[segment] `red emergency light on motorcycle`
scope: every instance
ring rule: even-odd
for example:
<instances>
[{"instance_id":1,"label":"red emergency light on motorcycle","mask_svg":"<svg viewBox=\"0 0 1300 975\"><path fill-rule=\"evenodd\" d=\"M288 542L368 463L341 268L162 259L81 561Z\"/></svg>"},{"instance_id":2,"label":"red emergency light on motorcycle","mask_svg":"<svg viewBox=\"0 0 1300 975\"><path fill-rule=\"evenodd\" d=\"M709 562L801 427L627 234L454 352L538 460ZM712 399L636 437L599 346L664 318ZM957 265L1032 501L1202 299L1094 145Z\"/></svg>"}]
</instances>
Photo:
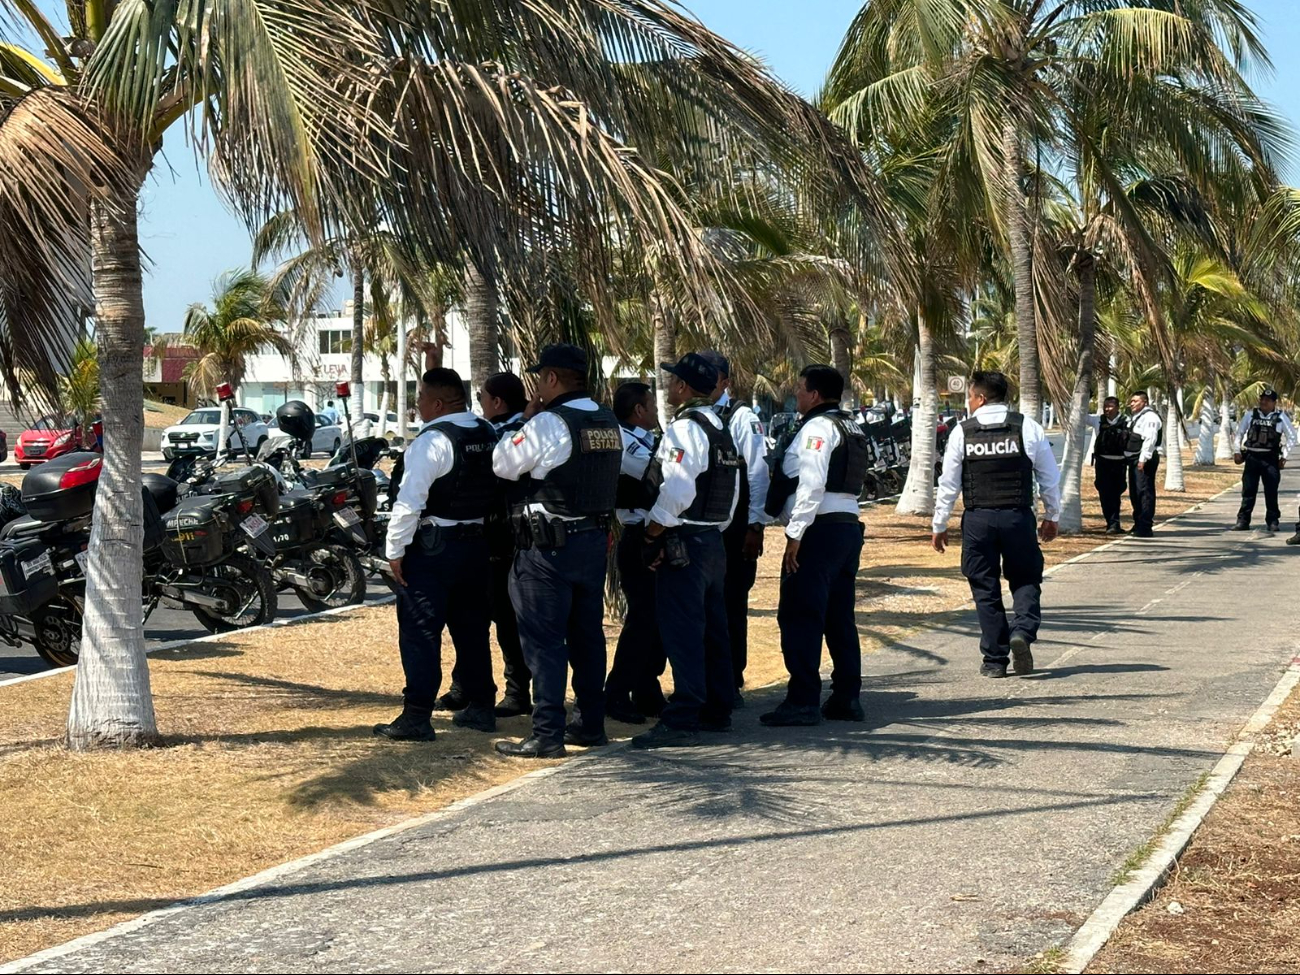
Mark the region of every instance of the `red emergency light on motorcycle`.
<instances>
[{"instance_id":1,"label":"red emergency light on motorcycle","mask_svg":"<svg viewBox=\"0 0 1300 975\"><path fill-rule=\"evenodd\" d=\"M336 383L336 394L339 398L346 399L350 397L350 383L347 381L341 381Z\"/></svg>"},{"instance_id":2,"label":"red emergency light on motorcycle","mask_svg":"<svg viewBox=\"0 0 1300 975\"><path fill-rule=\"evenodd\" d=\"M219 401L225 402L234 400L234 395L232 387L230 383L226 382L218 385L216 390Z\"/></svg>"}]
</instances>

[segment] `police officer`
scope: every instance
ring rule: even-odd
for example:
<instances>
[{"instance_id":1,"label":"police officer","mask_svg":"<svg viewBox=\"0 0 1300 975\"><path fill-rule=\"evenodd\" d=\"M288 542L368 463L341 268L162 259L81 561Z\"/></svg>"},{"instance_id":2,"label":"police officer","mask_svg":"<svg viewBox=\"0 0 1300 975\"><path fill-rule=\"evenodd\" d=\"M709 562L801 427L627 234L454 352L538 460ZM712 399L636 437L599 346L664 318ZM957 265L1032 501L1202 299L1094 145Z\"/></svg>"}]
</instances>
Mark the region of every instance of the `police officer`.
<instances>
[{"instance_id":1,"label":"police officer","mask_svg":"<svg viewBox=\"0 0 1300 975\"><path fill-rule=\"evenodd\" d=\"M1157 476L1163 439L1163 423L1158 414L1150 405L1146 391L1137 391L1130 396L1129 444L1127 452L1135 457L1129 469L1129 489L1134 518L1133 537L1152 538L1156 504Z\"/></svg>"},{"instance_id":2,"label":"police officer","mask_svg":"<svg viewBox=\"0 0 1300 975\"><path fill-rule=\"evenodd\" d=\"M1266 503L1266 524L1269 532L1279 530L1281 514L1278 499L1281 473L1290 450L1296 444L1296 432L1289 418L1277 409L1277 392L1271 388L1265 388L1261 393L1258 406L1242 418L1237 433L1237 449L1233 460L1238 464L1244 464L1242 483L1242 501L1233 530L1249 530L1259 485L1263 481Z\"/></svg>"},{"instance_id":3,"label":"police officer","mask_svg":"<svg viewBox=\"0 0 1300 975\"><path fill-rule=\"evenodd\" d=\"M628 606L605 688L607 716L632 724L644 724L646 717L660 715L666 703L658 680L667 665L655 608L655 575L642 559L645 525L652 502L644 478L656 448L651 430L657 426L655 398L650 386L640 382L627 382L617 387L612 408L622 430L623 451L616 503L616 515L622 527L616 554L620 585Z\"/></svg>"},{"instance_id":4,"label":"police officer","mask_svg":"<svg viewBox=\"0 0 1300 975\"><path fill-rule=\"evenodd\" d=\"M492 573L492 616L504 664L505 693L495 710L498 717L508 717L531 713L531 675L523 655L516 616L509 594L508 584L515 551L514 536L503 497L503 506L487 521ZM499 438L510 437L525 425L524 413L528 400L522 380L511 372L501 372L488 377L479 393L479 404L483 414L492 424Z\"/></svg>"},{"instance_id":5,"label":"police officer","mask_svg":"<svg viewBox=\"0 0 1300 975\"><path fill-rule=\"evenodd\" d=\"M672 377L665 389L667 401L677 408L648 469L647 482L654 494L643 546L644 562L655 569L657 617L672 668L674 690L656 726L631 740L634 748L680 747L700 744L700 730L729 731L735 694L724 591L726 561L721 532L735 513L740 462L732 438L713 409L712 394L719 380L716 368L700 354L688 353L677 364L663 363L660 368Z\"/></svg>"},{"instance_id":6,"label":"police officer","mask_svg":"<svg viewBox=\"0 0 1300 975\"><path fill-rule=\"evenodd\" d=\"M1040 596L1044 562L1038 540L1051 541L1057 534L1060 511L1059 470L1043 428L1034 420L1012 411L1006 403L1008 383L1002 372L975 372L968 387L969 418L954 429L947 444L932 525L932 545L941 554L948 541L947 527L959 489L963 495L962 540L962 570L970 585L981 627L982 676L1005 678L1009 659L1017 676L1033 672L1032 646L1041 622ZM1014 614L1009 624L1002 597L1000 577L1004 571L1011 590ZM1036 534L1033 490L1035 478L1044 504L1044 519Z\"/></svg>"},{"instance_id":7,"label":"police officer","mask_svg":"<svg viewBox=\"0 0 1300 975\"><path fill-rule=\"evenodd\" d=\"M744 706L738 690L743 686L747 655L749 594L755 584L758 561L763 551L764 528L769 519L765 512L766 498L771 475L767 462L767 444L761 422L750 407L732 396L729 361L715 350L701 353L719 371L719 381L713 392L714 407L730 432L742 464L736 515L723 533L727 564L724 586L733 669L737 691L737 706Z\"/></svg>"},{"instance_id":8,"label":"police officer","mask_svg":"<svg viewBox=\"0 0 1300 975\"><path fill-rule=\"evenodd\" d=\"M417 409L425 425L405 452L405 471L388 526L386 552L397 588L399 649L406 680L403 712L394 721L374 727L374 734L397 740L431 741L435 735L430 720L441 678L440 650L443 627L450 629L467 706L452 717L456 725L486 731L495 730L488 608L479 590L488 570L488 550L483 519L499 500L499 485L492 471L492 452L497 440L491 425L467 410L463 381L454 370L438 368L425 373L418 388Z\"/></svg>"},{"instance_id":9,"label":"police officer","mask_svg":"<svg viewBox=\"0 0 1300 975\"><path fill-rule=\"evenodd\" d=\"M565 743L593 746L605 743L604 718L605 639L603 624L609 515L614 509L622 449L618 423L610 411L596 403L587 392L587 355L580 347L567 344L546 345L530 372L538 376L536 392L527 409L528 422L519 431L502 439L494 452L493 467L498 476L518 483L509 489L518 548L509 583L524 655L533 677L533 722L531 735L521 741L500 741L495 748L503 755L528 758L549 758L565 755ZM565 726L565 693L569 665L580 722Z\"/></svg>"},{"instance_id":10,"label":"police officer","mask_svg":"<svg viewBox=\"0 0 1300 975\"><path fill-rule=\"evenodd\" d=\"M869 462L870 442L851 414L839 408L845 382L839 372L829 365L811 365L803 369L794 395L801 418L778 458L767 500L767 512L784 514L786 549L783 561L778 616L783 657L790 677L784 702L759 719L768 726L817 725L825 718L860 722L865 719L861 703L861 653L855 613L856 584L864 533L858 503ZM831 693L822 706L820 667L823 636L833 664Z\"/></svg>"},{"instance_id":11,"label":"police officer","mask_svg":"<svg viewBox=\"0 0 1300 975\"><path fill-rule=\"evenodd\" d=\"M1104 401L1101 416L1088 416L1088 423L1097 433L1093 454L1096 488L1107 525L1106 534L1122 534L1121 515L1122 498L1129 480L1129 467L1136 462L1137 454L1129 450L1130 433L1128 421L1120 412L1120 400L1116 397L1107 397Z\"/></svg>"}]
</instances>

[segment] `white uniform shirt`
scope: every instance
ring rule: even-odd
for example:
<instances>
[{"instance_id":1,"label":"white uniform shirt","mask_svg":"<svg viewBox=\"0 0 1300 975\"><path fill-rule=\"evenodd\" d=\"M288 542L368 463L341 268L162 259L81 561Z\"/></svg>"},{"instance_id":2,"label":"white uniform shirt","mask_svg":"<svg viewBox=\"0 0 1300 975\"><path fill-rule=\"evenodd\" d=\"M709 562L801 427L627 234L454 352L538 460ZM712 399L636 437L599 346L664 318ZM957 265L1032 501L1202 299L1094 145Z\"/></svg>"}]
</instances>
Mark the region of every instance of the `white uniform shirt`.
<instances>
[{"instance_id":1,"label":"white uniform shirt","mask_svg":"<svg viewBox=\"0 0 1300 975\"><path fill-rule=\"evenodd\" d=\"M495 431L500 435L504 428L521 420L523 416L523 412L519 412L500 421L490 421Z\"/></svg>"},{"instance_id":2,"label":"white uniform shirt","mask_svg":"<svg viewBox=\"0 0 1300 975\"><path fill-rule=\"evenodd\" d=\"M1060 517L1059 469L1045 432L1040 423L1026 416L1023 421L1022 435L1025 452L1032 461L1046 521L1057 522ZM932 522L932 530L936 535L945 531L961 489L965 450L965 438L963 426L959 422L950 434L944 456L943 469L936 495L935 511ZM986 404L975 411L973 418L978 420L985 426L1000 424L1005 421L1009 408L1006 404Z\"/></svg>"},{"instance_id":3,"label":"white uniform shirt","mask_svg":"<svg viewBox=\"0 0 1300 975\"><path fill-rule=\"evenodd\" d=\"M832 513L850 513L856 516L860 512L858 498L851 494L825 491L832 453L844 439L837 425L826 416L819 413L801 426L787 449L782 462L782 470L788 477L798 477L798 488L787 500L783 514L786 525L785 535L799 541L818 515Z\"/></svg>"},{"instance_id":4,"label":"white uniform shirt","mask_svg":"<svg viewBox=\"0 0 1300 975\"><path fill-rule=\"evenodd\" d=\"M1144 464L1163 451L1156 444L1156 440L1162 430L1163 424L1158 413L1149 406L1133 416L1130 422L1130 428L1144 438L1138 458L1138 464Z\"/></svg>"},{"instance_id":5,"label":"white uniform shirt","mask_svg":"<svg viewBox=\"0 0 1300 975\"><path fill-rule=\"evenodd\" d=\"M651 433L639 427L633 428L620 427L624 449L621 459L620 473L641 481L653 456L652 448L653 440ZM645 509L616 509L616 516L621 524L626 525L644 523L647 513Z\"/></svg>"},{"instance_id":6,"label":"white uniform shirt","mask_svg":"<svg viewBox=\"0 0 1300 975\"><path fill-rule=\"evenodd\" d=\"M696 421L689 418L689 413L700 413L708 423L720 430L724 429L722 421L711 407L695 406L682 412L666 429L657 452L661 464L663 478L658 498L649 513L650 520L669 529L684 524L716 524L724 528L733 516L739 492L733 493L730 515L726 521L720 523L683 520L680 516L696 498L695 480L707 468L709 461L709 440Z\"/></svg>"},{"instance_id":7,"label":"white uniform shirt","mask_svg":"<svg viewBox=\"0 0 1300 975\"><path fill-rule=\"evenodd\" d=\"M1282 431L1281 446L1281 458L1286 459L1289 455L1289 451L1297 444L1297 434L1292 422L1286 414L1276 410L1266 414L1261 410L1261 416L1266 420L1271 419L1279 422ZM1245 438L1250 426L1255 411L1253 409L1244 415L1238 427L1236 439L1236 451L1248 455L1253 452L1245 448Z\"/></svg>"},{"instance_id":8,"label":"white uniform shirt","mask_svg":"<svg viewBox=\"0 0 1300 975\"><path fill-rule=\"evenodd\" d=\"M766 461L768 449L761 422L750 407L742 403L737 403L728 420L728 427L738 452L747 465L747 479L749 491L749 500L746 524L765 524L771 521L765 510L766 500L770 482L770 472ZM730 395L725 391L714 406L720 411L731 403Z\"/></svg>"},{"instance_id":9,"label":"white uniform shirt","mask_svg":"<svg viewBox=\"0 0 1300 975\"><path fill-rule=\"evenodd\" d=\"M469 428L487 422L467 410L439 417L425 426L406 450L404 460L404 474L388 525L385 546L386 557L390 560L401 559L421 523L428 521L441 526L461 524L483 524L482 518L459 521L432 516L427 519L422 515L433 481L453 471L454 452L450 439L438 431L438 425L449 424Z\"/></svg>"},{"instance_id":10,"label":"white uniform shirt","mask_svg":"<svg viewBox=\"0 0 1300 975\"><path fill-rule=\"evenodd\" d=\"M532 417L521 430L501 440L493 453L493 470L502 479L516 481L526 474L540 480L548 473L566 462L572 455L573 444L567 423L554 410L543 410ZM585 396L566 401L563 405L581 411L594 412L600 407L591 398ZM575 517L552 514L541 503L530 503L527 507L528 512L544 512L549 519L581 520Z\"/></svg>"}]
</instances>

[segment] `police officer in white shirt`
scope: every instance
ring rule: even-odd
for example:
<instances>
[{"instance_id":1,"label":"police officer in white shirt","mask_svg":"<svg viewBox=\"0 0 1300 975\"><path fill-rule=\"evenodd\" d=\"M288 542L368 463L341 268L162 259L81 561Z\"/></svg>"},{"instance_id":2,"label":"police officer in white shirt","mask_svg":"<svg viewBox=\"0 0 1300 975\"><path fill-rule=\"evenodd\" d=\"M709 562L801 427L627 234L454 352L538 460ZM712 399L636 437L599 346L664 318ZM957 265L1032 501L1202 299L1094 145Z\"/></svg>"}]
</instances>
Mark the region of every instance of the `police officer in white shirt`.
<instances>
[{"instance_id":1,"label":"police officer in white shirt","mask_svg":"<svg viewBox=\"0 0 1300 975\"><path fill-rule=\"evenodd\" d=\"M1146 391L1139 391L1132 394L1129 401L1131 417L1129 421L1130 435L1129 454L1137 456L1129 471L1129 489L1134 518L1133 537L1152 538L1157 494L1157 480L1163 436L1163 423L1158 413L1150 406Z\"/></svg>"},{"instance_id":2,"label":"police officer in white shirt","mask_svg":"<svg viewBox=\"0 0 1300 975\"><path fill-rule=\"evenodd\" d=\"M723 533L727 562L726 577L724 586L733 669L737 691L737 706L744 706L739 690L744 685L744 673L747 662L749 594L755 584L758 561L763 551L764 528L770 519L765 513L766 496L771 475L767 462L767 442L760 420L749 406L733 396L729 360L718 351L700 352L719 371L719 381L713 392L714 408L729 430L743 465L736 516Z\"/></svg>"},{"instance_id":3,"label":"police officer in white shirt","mask_svg":"<svg viewBox=\"0 0 1300 975\"><path fill-rule=\"evenodd\" d=\"M616 516L622 527L616 555L620 587L626 599L626 611L605 688L607 716L631 724L644 724L647 717L659 716L666 704L659 680L667 664L656 615L655 596L655 573L645 565L642 555L645 526L652 501L644 479L656 447L652 430L658 426L654 393L648 384L634 381L621 384L615 392L612 408L622 430L623 452L618 487Z\"/></svg>"},{"instance_id":4,"label":"police officer in white shirt","mask_svg":"<svg viewBox=\"0 0 1300 975\"><path fill-rule=\"evenodd\" d=\"M1009 659L1017 676L1033 672L1032 646L1041 624L1041 586L1044 562L1038 540L1051 541L1057 535L1060 512L1059 470L1043 428L1033 419L1011 411L1006 402L1008 382L1001 372L975 372L968 387L969 418L954 429L947 444L932 524L932 545L939 553L945 551L948 538L947 526L959 491L963 494L961 569L969 581L981 628L982 676L1005 678ZM1013 617L1009 622L1002 597L1001 578L1003 570L1013 597ZM1036 532L1033 487L1036 479L1044 507L1044 520Z\"/></svg>"},{"instance_id":5,"label":"police officer in white shirt","mask_svg":"<svg viewBox=\"0 0 1300 975\"><path fill-rule=\"evenodd\" d=\"M500 441L493 455L493 468L499 477L517 484L507 487L518 545L509 584L524 654L533 678L533 733L522 741L498 741L496 751L516 758L547 758L565 755L565 743L589 746L604 744L604 690L606 647L603 625L607 546L622 452L618 423L610 411L593 400L587 392L587 354L574 344L546 345L530 372L538 375L537 389L526 413L530 418L523 428ZM565 727L565 699L570 665L579 721Z\"/></svg>"},{"instance_id":6,"label":"police officer in white shirt","mask_svg":"<svg viewBox=\"0 0 1300 975\"><path fill-rule=\"evenodd\" d=\"M832 366L812 364L802 370L795 394L801 419L780 451L768 495L767 513L784 515L786 543L778 613L782 652L790 677L784 702L759 719L768 726L817 725L825 718L859 722L865 720L861 702L861 653L855 613L857 577L865 529L859 515L859 499L872 453L867 437L852 415L839 409L845 380ZM830 695L822 705L820 667L823 637L833 665Z\"/></svg>"},{"instance_id":7,"label":"police officer in white shirt","mask_svg":"<svg viewBox=\"0 0 1300 975\"><path fill-rule=\"evenodd\" d=\"M488 604L482 597L482 584L489 570L484 518L499 500L500 486L492 470L492 452L497 439L491 425L467 410L464 384L454 369L433 369L423 374L416 405L425 426L405 451L405 471L387 530L386 553L396 585L400 655L406 679L403 713L392 722L374 727L374 734L397 740L433 741L434 734L430 721L441 679L441 642L444 626L451 631L466 708L453 715L456 725L486 731L495 730Z\"/></svg>"},{"instance_id":8,"label":"police officer in white shirt","mask_svg":"<svg viewBox=\"0 0 1300 975\"><path fill-rule=\"evenodd\" d=\"M674 690L656 726L631 740L635 748L680 747L700 744L700 731L729 731L735 694L724 594L725 556L721 532L730 521L735 510L740 463L732 438L713 409L711 396L718 379L716 368L699 354L687 353L677 364L663 363L660 368L673 377L665 389L667 401L677 408L676 417L666 430L645 478L654 495L645 532L643 560L656 571L657 616L672 669Z\"/></svg>"},{"instance_id":9,"label":"police officer in white shirt","mask_svg":"<svg viewBox=\"0 0 1300 975\"><path fill-rule=\"evenodd\" d=\"M1278 497L1281 474L1290 451L1296 442L1296 432L1289 418L1277 409L1277 392L1271 388L1265 388L1260 395L1258 406L1243 417L1237 430L1235 462L1244 465L1242 481L1242 501L1233 530L1249 530L1259 485L1263 481L1266 501L1266 524L1269 532L1279 530L1281 514Z\"/></svg>"}]
</instances>

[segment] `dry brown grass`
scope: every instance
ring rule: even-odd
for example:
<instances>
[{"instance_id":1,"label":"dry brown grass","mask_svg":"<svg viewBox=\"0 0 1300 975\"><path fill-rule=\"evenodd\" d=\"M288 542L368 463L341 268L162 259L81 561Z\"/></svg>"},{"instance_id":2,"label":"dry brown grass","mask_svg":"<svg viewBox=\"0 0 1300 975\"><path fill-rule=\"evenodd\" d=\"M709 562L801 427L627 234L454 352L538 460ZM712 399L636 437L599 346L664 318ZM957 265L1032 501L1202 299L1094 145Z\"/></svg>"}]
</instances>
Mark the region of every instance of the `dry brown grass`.
<instances>
[{"instance_id":1,"label":"dry brown grass","mask_svg":"<svg viewBox=\"0 0 1300 975\"><path fill-rule=\"evenodd\" d=\"M1231 787L1215 806L1179 862L1176 873L1151 903L1128 918L1087 971L1101 973L1300 972L1300 846L1300 760L1264 747L1251 755ZM1276 738L1280 728L1293 740L1300 723L1300 696L1294 694L1263 739Z\"/></svg>"},{"instance_id":2,"label":"dry brown grass","mask_svg":"<svg viewBox=\"0 0 1300 975\"><path fill-rule=\"evenodd\" d=\"M191 411L189 408L151 402L145 410L144 417L146 427L154 429L162 429L178 423Z\"/></svg>"},{"instance_id":3,"label":"dry brown grass","mask_svg":"<svg viewBox=\"0 0 1300 975\"><path fill-rule=\"evenodd\" d=\"M0 689L0 836L4 837L5 882L0 888L0 960L19 956L419 813L427 812L520 774L523 767L494 757L490 736L461 731L438 719L439 740L431 745L399 746L372 737L370 728L396 711L401 681L392 608L378 607L308 624L253 632L154 656L151 668L160 726L168 747L145 751L73 755L60 746L71 680L68 674ZM941 557L928 548L928 525L884 507L867 511L868 534L859 586L863 648L870 651L964 605L970 595L959 573L957 547ZM750 684L756 686L784 679L774 616L782 536L771 531L752 601ZM1188 470L1189 493L1161 500L1161 516L1168 516L1216 493L1236 480L1236 470ZM1059 562L1105 541L1094 504L1086 534L1048 546L1048 562ZM501 736L527 733L527 718L501 722ZM626 735L634 729L612 724L611 733Z\"/></svg>"}]
</instances>

